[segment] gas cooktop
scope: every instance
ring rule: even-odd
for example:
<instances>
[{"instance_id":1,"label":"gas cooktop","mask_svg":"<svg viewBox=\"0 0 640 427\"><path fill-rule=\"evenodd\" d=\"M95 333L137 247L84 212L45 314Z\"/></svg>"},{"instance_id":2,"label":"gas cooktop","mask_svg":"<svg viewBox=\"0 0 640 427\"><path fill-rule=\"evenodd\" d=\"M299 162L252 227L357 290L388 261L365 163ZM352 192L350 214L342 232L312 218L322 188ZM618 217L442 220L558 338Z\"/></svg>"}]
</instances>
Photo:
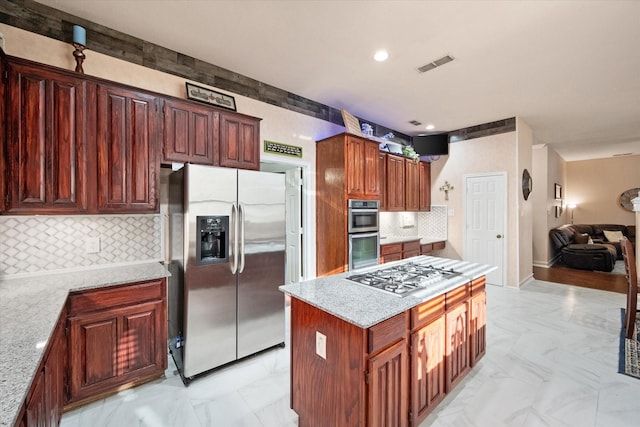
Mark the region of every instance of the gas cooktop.
<instances>
[{"instance_id":1,"label":"gas cooktop","mask_svg":"<svg viewBox=\"0 0 640 427\"><path fill-rule=\"evenodd\" d=\"M347 280L387 293L400 297L408 295L413 292L439 283L462 274L451 269L447 269L433 266L428 264L421 264L411 262L407 263L359 274L355 274L347 277Z\"/></svg>"}]
</instances>

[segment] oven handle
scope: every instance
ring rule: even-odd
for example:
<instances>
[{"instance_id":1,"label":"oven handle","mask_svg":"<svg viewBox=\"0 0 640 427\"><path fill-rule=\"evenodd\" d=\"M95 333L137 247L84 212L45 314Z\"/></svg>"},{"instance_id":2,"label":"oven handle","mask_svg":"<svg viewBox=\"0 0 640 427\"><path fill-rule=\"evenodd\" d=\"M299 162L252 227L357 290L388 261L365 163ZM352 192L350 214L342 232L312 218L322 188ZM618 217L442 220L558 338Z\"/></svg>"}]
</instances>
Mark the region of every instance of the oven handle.
<instances>
[{"instance_id":1,"label":"oven handle","mask_svg":"<svg viewBox=\"0 0 640 427\"><path fill-rule=\"evenodd\" d=\"M379 211L379 209L371 208L362 208L364 209L356 208L348 208L348 210L350 214L355 213L378 213Z\"/></svg>"}]
</instances>

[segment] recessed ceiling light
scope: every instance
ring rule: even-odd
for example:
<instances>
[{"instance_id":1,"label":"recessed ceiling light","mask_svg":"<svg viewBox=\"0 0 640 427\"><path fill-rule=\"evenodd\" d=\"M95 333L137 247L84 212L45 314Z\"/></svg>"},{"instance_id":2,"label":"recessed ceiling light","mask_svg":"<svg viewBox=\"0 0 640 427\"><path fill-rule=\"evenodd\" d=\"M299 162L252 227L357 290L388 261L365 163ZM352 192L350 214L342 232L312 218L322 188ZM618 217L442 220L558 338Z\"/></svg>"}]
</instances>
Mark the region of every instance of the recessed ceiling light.
<instances>
[{"instance_id":1,"label":"recessed ceiling light","mask_svg":"<svg viewBox=\"0 0 640 427\"><path fill-rule=\"evenodd\" d=\"M374 55L374 59L379 62L381 62L387 60L389 56L388 52L384 50L378 50Z\"/></svg>"},{"instance_id":2,"label":"recessed ceiling light","mask_svg":"<svg viewBox=\"0 0 640 427\"><path fill-rule=\"evenodd\" d=\"M436 127L432 124L430 124L426 126L426 129L428 130L432 130Z\"/></svg>"}]
</instances>

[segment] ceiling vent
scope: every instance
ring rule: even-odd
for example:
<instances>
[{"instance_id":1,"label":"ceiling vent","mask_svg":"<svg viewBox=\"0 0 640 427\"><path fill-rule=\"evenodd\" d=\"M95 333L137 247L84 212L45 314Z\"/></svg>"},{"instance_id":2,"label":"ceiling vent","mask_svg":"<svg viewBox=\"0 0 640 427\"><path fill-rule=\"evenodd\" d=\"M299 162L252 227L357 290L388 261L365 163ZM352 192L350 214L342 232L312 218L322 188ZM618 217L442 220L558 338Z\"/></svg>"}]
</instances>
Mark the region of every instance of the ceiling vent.
<instances>
[{"instance_id":1,"label":"ceiling vent","mask_svg":"<svg viewBox=\"0 0 640 427\"><path fill-rule=\"evenodd\" d=\"M409 123L415 126L419 126L423 124L422 123L416 120L413 120L409 121Z\"/></svg>"},{"instance_id":2,"label":"ceiling vent","mask_svg":"<svg viewBox=\"0 0 640 427\"><path fill-rule=\"evenodd\" d=\"M437 67L441 66L454 60L455 58L449 55L445 55L447 56L442 57L422 66L417 69L419 73L423 73L431 70Z\"/></svg>"}]
</instances>

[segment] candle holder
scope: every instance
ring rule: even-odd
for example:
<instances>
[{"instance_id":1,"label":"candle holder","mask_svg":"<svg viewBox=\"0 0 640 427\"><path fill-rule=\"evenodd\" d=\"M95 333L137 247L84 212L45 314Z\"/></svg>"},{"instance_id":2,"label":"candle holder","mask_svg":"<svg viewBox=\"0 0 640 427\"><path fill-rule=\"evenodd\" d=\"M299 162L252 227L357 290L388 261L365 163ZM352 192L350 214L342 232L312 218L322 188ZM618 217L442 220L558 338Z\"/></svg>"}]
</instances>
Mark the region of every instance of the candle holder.
<instances>
[{"instance_id":1,"label":"candle holder","mask_svg":"<svg viewBox=\"0 0 640 427\"><path fill-rule=\"evenodd\" d=\"M75 43L72 43L75 48L73 55L75 59L76 63L76 66L75 71L80 73L84 73L83 67L82 66L83 62L86 57L84 53L83 52L86 47L84 45L77 43L73 42Z\"/></svg>"}]
</instances>

